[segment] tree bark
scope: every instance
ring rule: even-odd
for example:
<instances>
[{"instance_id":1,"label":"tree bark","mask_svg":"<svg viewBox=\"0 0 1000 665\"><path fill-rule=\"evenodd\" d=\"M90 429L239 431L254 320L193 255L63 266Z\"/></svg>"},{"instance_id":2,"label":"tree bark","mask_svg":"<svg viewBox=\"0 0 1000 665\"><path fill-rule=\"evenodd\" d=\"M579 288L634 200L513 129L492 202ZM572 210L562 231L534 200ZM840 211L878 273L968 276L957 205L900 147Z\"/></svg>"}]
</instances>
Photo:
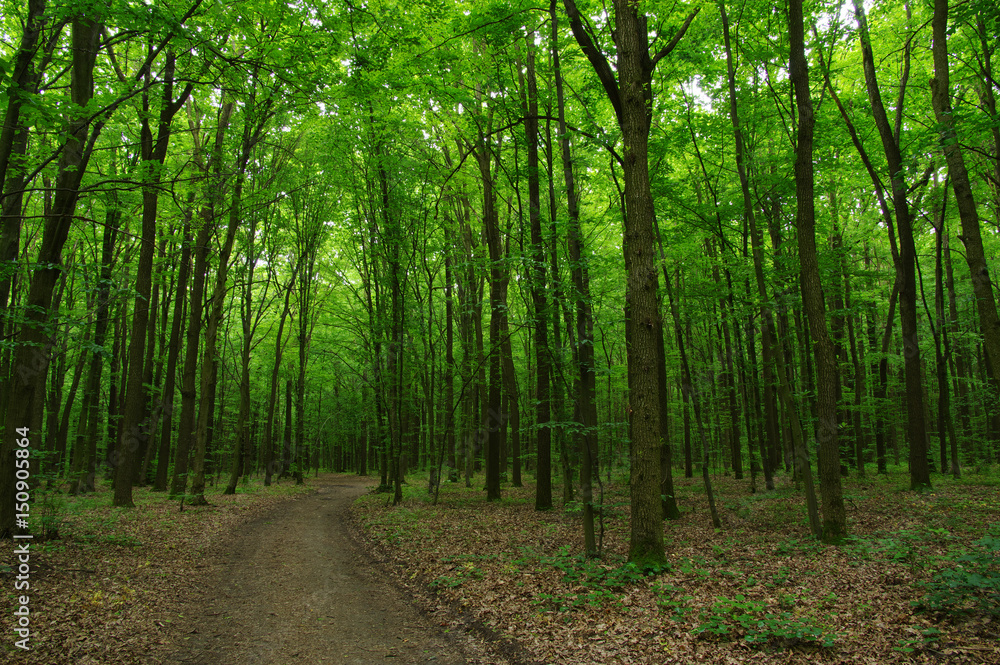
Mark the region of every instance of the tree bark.
<instances>
[{"instance_id":1,"label":"tree bark","mask_svg":"<svg viewBox=\"0 0 1000 665\"><path fill-rule=\"evenodd\" d=\"M220 109L213 143L207 156L202 155L200 120L189 114L189 123L195 143L196 156L195 161L206 180L204 184L206 199L199 211L201 225L192 250L194 255L194 268L192 286L190 291L189 318L186 335L185 358L182 375L181 404L174 469L170 490L171 498L186 494L189 459L193 444L197 448L196 431L198 364L208 266L209 247L215 226L216 209L220 206L223 141L228 129L233 109L233 103L226 101Z\"/></svg>"},{"instance_id":2,"label":"tree bark","mask_svg":"<svg viewBox=\"0 0 1000 665\"><path fill-rule=\"evenodd\" d=\"M535 416L537 436L536 444L537 456L535 510L552 509L551 476L551 447L552 443L551 404L552 361L549 347L548 330L551 303L546 293L547 277L545 243L542 235L540 203L540 186L538 170L537 90L532 90L534 79L534 55L529 43L528 59L531 70L528 86L529 107L525 120L525 127L528 155L529 222L531 243L531 278L530 285L533 308L533 334L536 365L536 409Z\"/></svg>"},{"instance_id":3,"label":"tree bark","mask_svg":"<svg viewBox=\"0 0 1000 665\"><path fill-rule=\"evenodd\" d=\"M179 357L184 326L185 297L187 293L191 270L192 239L191 234L191 212L190 207L185 213L184 227L181 254L176 285L176 291L168 351L165 383L162 398L163 402L164 416L160 435L156 474L153 491L167 491L167 485L173 427L173 413L175 400L177 365Z\"/></svg>"},{"instance_id":4,"label":"tree bark","mask_svg":"<svg viewBox=\"0 0 1000 665\"><path fill-rule=\"evenodd\" d=\"M973 195L963 154L958 140L951 103L947 42L948 0L935 0L932 24L932 49L935 77L930 80L933 107L939 128L941 146L945 156L962 226L962 235L958 237L964 243L984 343L986 359L990 366L992 375L991 386L994 391L1000 391L1000 384L996 383L1000 375L1000 320L985 255L977 207Z\"/></svg>"},{"instance_id":5,"label":"tree bark","mask_svg":"<svg viewBox=\"0 0 1000 665\"><path fill-rule=\"evenodd\" d=\"M644 565L660 565L665 562L659 491L660 406L657 363L660 359L658 327L662 325L657 300L658 281L655 264L654 209L649 179L648 140L652 117L652 75L657 62L668 55L682 38L699 10L692 12L668 45L651 58L648 49L649 34L646 17L631 0L614 0L616 65L617 75L584 26L574 0L564 0L573 34L596 72L614 109L623 137L625 148L622 163L625 185L623 214L625 222L623 250L626 270L626 337L628 371L631 477L631 503L629 560Z\"/></svg>"},{"instance_id":6,"label":"tree bark","mask_svg":"<svg viewBox=\"0 0 1000 665\"><path fill-rule=\"evenodd\" d=\"M25 303L24 322L18 335L11 376L5 379L4 392L9 395L3 437L0 448L0 538L11 534L14 527L14 443L19 427L41 434L40 410L52 345L47 333L53 290L62 272L62 253L72 222L79 194L79 187L103 123L99 122L92 126L84 110L92 98L94 86L93 74L102 22L97 18L78 16L72 22L72 48L73 55L70 94L71 99L66 139L59 162L55 196L51 211L46 217L39 251Z\"/></svg>"},{"instance_id":7,"label":"tree bark","mask_svg":"<svg viewBox=\"0 0 1000 665\"><path fill-rule=\"evenodd\" d=\"M596 395L596 372L594 356L593 318L590 291L589 262L580 220L579 204L569 137L565 117L565 100L558 46L558 15L556 9L556 0L552 0L550 6L552 57L558 116L558 132L567 202L569 250L576 309L576 335L579 382L576 410L582 431L577 436L581 457L580 479L583 514L584 547L587 556L596 556L598 552L594 526L593 481L601 482L597 466L599 446Z\"/></svg>"},{"instance_id":8,"label":"tree bark","mask_svg":"<svg viewBox=\"0 0 1000 665\"><path fill-rule=\"evenodd\" d=\"M795 174L797 208L796 223L801 269L801 288L817 365L817 441L819 449L819 466L823 514L822 538L827 542L837 542L847 535L846 517L842 495L837 434L836 389L838 380L834 349L827 328L823 290L820 278L815 236L813 145L814 114L809 90L808 69L805 54L802 0L790 0L788 17L790 44L790 79L793 86L798 116ZM808 483L812 483L807 457L800 462ZM801 450L797 454L804 457L805 451Z\"/></svg>"},{"instance_id":9,"label":"tree bark","mask_svg":"<svg viewBox=\"0 0 1000 665\"><path fill-rule=\"evenodd\" d=\"M910 469L911 489L930 488L929 468L927 462L927 443L921 377L921 365L917 324L917 290L915 273L916 251L901 152L888 120L881 98L876 77L874 57L863 7L855 0L855 11L860 34L867 90L877 130L880 135L890 174L893 205L896 215L896 226L899 236L899 260L898 264L900 321L902 330L907 409L908 437L910 445ZM902 114L902 109L897 109L897 116Z\"/></svg>"}]
</instances>

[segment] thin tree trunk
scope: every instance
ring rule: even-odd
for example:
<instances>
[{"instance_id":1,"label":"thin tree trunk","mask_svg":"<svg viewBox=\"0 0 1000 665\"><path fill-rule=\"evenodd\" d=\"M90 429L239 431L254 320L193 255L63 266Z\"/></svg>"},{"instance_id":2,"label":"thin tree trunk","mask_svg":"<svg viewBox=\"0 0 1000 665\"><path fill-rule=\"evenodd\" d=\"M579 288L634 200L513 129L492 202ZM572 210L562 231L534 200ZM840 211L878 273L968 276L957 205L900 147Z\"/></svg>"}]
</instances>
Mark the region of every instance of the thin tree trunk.
<instances>
[{"instance_id":1,"label":"thin tree trunk","mask_svg":"<svg viewBox=\"0 0 1000 665\"><path fill-rule=\"evenodd\" d=\"M167 486L173 428L173 414L175 399L177 365L179 357L184 326L184 317L186 297L191 270L192 241L191 232L191 208L185 211L184 227L181 254L176 285L176 291L169 343L164 391L162 396L164 415L159 442L159 449L156 474L153 491L167 491Z\"/></svg>"},{"instance_id":2,"label":"thin tree trunk","mask_svg":"<svg viewBox=\"0 0 1000 665\"><path fill-rule=\"evenodd\" d=\"M1000 320L985 255L977 207L974 199L964 158L956 133L952 108L947 43L948 0L935 0L932 24L933 41L932 47L935 75L931 80L932 103L941 135L941 146L946 159L960 217L963 235L959 237L965 245L967 262L971 273L973 289L984 343L986 359L992 372L991 388L995 391L1000 390L997 380L1000 375Z\"/></svg>"},{"instance_id":3,"label":"thin tree trunk","mask_svg":"<svg viewBox=\"0 0 1000 665\"><path fill-rule=\"evenodd\" d=\"M569 222L569 253L576 304L576 321L577 361L579 369L579 390L577 394L577 412L582 430L578 436L581 458L580 476L585 554L595 556L598 552L595 534L592 481L601 482L597 462L599 448L596 394L596 373L594 353L593 318L589 282L589 263L580 221L578 194L576 188L570 142L566 127L563 82L558 49L558 18L556 8L556 0L552 0L550 6L552 59L557 99L558 129Z\"/></svg>"},{"instance_id":4,"label":"thin tree trunk","mask_svg":"<svg viewBox=\"0 0 1000 665\"><path fill-rule=\"evenodd\" d=\"M193 505L207 505L204 495L206 471L205 461L209 445L209 439L215 402L214 395L217 384L217 352L219 331L226 299L229 263L237 229L241 220L241 206L243 185L251 150L262 128L262 123L254 129L250 118L245 118L241 150L236 166L236 178L229 207L229 218L224 239L219 253L213 289L206 301L208 315L205 325L204 347L201 366L200 385L200 402L194 440L195 446L192 469L193 477L189 503ZM227 122L232 111L232 102L226 101L223 107L222 115ZM214 216L210 221L215 223Z\"/></svg>"},{"instance_id":5,"label":"thin tree trunk","mask_svg":"<svg viewBox=\"0 0 1000 665\"><path fill-rule=\"evenodd\" d=\"M73 448L70 493L75 494L95 490L96 452L101 381L103 366L103 348L106 338L109 319L110 280L113 267L115 242L121 215L115 206L106 211L102 242L101 264L96 299L95 326L90 363L81 413L81 425L78 430Z\"/></svg>"},{"instance_id":6,"label":"thin tree trunk","mask_svg":"<svg viewBox=\"0 0 1000 665\"><path fill-rule=\"evenodd\" d=\"M531 278L530 285L534 319L534 348L536 363L536 405L535 418L537 430L537 460L535 510L552 509L551 482L551 447L552 443L551 408L552 355L549 348L548 327L551 305L546 294L546 280L545 246L542 234L540 204L540 184L538 176L537 129L537 92L532 89L534 80L534 62L533 49L528 49L528 61L532 74L529 78L529 103L525 126L528 158L529 219L531 242Z\"/></svg>"},{"instance_id":7,"label":"thin tree trunk","mask_svg":"<svg viewBox=\"0 0 1000 665\"><path fill-rule=\"evenodd\" d=\"M664 265L663 270L668 302L670 307L676 333L677 346L681 361L682 371L682 386L684 401L694 412L695 422L701 444L702 456L702 468L703 480L709 500L711 518L714 527L719 530L722 525L715 505L714 494L709 474L709 446L704 429L700 403L694 391L689 361L682 329L678 303L674 296L672 285Z\"/></svg>"},{"instance_id":8,"label":"thin tree trunk","mask_svg":"<svg viewBox=\"0 0 1000 665\"><path fill-rule=\"evenodd\" d=\"M855 13L859 27L867 88L876 127L880 135L890 174L893 205L900 245L898 269L900 319L904 349L904 374L906 382L908 435L910 446L910 467L911 489L930 488L929 468L927 464L926 429L924 419L919 342L917 332L917 290L915 272L916 252L901 153L897 137L893 135L881 98L876 77L874 57L869 36L866 17L859 1L855 0ZM900 107L896 115L903 113Z\"/></svg>"}]
</instances>

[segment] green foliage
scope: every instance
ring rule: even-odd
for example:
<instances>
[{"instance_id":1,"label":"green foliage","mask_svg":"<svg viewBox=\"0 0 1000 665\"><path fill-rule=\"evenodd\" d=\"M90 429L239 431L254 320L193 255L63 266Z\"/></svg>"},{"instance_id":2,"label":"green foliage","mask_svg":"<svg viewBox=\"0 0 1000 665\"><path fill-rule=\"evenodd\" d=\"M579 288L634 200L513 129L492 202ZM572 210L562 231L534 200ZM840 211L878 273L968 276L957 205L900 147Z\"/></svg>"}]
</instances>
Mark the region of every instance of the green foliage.
<instances>
[{"instance_id":1,"label":"green foliage","mask_svg":"<svg viewBox=\"0 0 1000 665\"><path fill-rule=\"evenodd\" d=\"M630 587L642 583L650 576L669 569L663 566L645 569L633 562L623 563L617 567L583 555L571 555L569 547L564 545L555 556L543 555L539 556L529 552L514 562L517 567L536 562L547 568L554 568L562 573L561 581L565 587L550 593L538 594L533 602L539 607L562 611L601 607L608 603L620 603L620 594Z\"/></svg>"},{"instance_id":2,"label":"green foliage","mask_svg":"<svg viewBox=\"0 0 1000 665\"><path fill-rule=\"evenodd\" d=\"M683 594L684 590L682 587L667 583L655 584L652 589L656 599L657 605L661 611L669 612L672 620L680 622L686 620L693 610L689 603L694 597L689 594Z\"/></svg>"},{"instance_id":3,"label":"green foliage","mask_svg":"<svg viewBox=\"0 0 1000 665\"><path fill-rule=\"evenodd\" d=\"M739 594L730 599L718 597L712 607L699 612L698 619L700 623L695 632L699 635L722 637L739 635L744 641L752 645L761 646L778 643L782 646L790 646L801 643L809 643L824 647L832 647L838 635L821 625L809 616L796 614L790 611L768 612L765 602L746 599L745 595ZM782 607L790 606L788 602L782 602Z\"/></svg>"},{"instance_id":4,"label":"green foliage","mask_svg":"<svg viewBox=\"0 0 1000 665\"><path fill-rule=\"evenodd\" d=\"M707 579L712 575L712 571L706 567L701 567L707 564L707 560L699 556L693 557L681 557L676 564L676 568L679 573L685 575L692 575L702 579Z\"/></svg>"},{"instance_id":5,"label":"green foliage","mask_svg":"<svg viewBox=\"0 0 1000 665\"><path fill-rule=\"evenodd\" d=\"M919 583L925 590L924 596L913 605L921 611L953 616L978 613L1000 617L1000 530L995 530L977 541L974 549L961 551L950 556L945 560L952 565L936 573L931 581Z\"/></svg>"},{"instance_id":6,"label":"green foliage","mask_svg":"<svg viewBox=\"0 0 1000 665\"><path fill-rule=\"evenodd\" d=\"M938 642L941 631L936 628L932 627L919 631L922 637L918 638L905 639L899 640L900 646L893 649L903 653L911 653L918 652L927 648L936 646Z\"/></svg>"},{"instance_id":7,"label":"green foliage","mask_svg":"<svg viewBox=\"0 0 1000 665\"><path fill-rule=\"evenodd\" d=\"M779 542L775 549L775 554L779 556L805 555L818 553L823 550L824 544L814 538L793 538L795 537Z\"/></svg>"},{"instance_id":8,"label":"green foliage","mask_svg":"<svg viewBox=\"0 0 1000 665\"><path fill-rule=\"evenodd\" d=\"M428 586L432 589L455 588L460 586L465 582L469 580L477 580L483 577L482 571L477 568L472 562L466 562L461 566L456 566L453 574L439 576L430 582Z\"/></svg>"}]
</instances>

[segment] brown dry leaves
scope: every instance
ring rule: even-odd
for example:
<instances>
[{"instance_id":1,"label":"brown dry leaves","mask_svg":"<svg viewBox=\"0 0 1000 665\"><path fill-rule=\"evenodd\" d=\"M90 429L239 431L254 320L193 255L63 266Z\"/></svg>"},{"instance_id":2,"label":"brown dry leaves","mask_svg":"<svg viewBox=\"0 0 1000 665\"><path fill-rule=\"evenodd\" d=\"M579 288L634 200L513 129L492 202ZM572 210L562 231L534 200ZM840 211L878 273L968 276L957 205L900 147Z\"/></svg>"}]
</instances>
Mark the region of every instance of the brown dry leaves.
<instances>
[{"instance_id":1,"label":"brown dry leaves","mask_svg":"<svg viewBox=\"0 0 1000 665\"><path fill-rule=\"evenodd\" d=\"M46 541L32 540L30 582L31 652L14 648L12 607L15 581L9 567L0 566L0 579L7 602L0 620L0 663L108 665L141 663L157 645L176 637L177 627L184 623L184 607L194 586L202 583L215 542L274 504L306 489L286 483L266 491L261 488L231 496L205 492L211 506L178 509L178 503L142 488L135 489L135 510L111 509L111 491L102 485L97 494L77 498L51 495L57 509L51 513L60 523L60 539ZM12 542L2 542L2 564L12 562ZM33 514L38 518L44 508L36 502Z\"/></svg>"},{"instance_id":2,"label":"brown dry leaves","mask_svg":"<svg viewBox=\"0 0 1000 665\"><path fill-rule=\"evenodd\" d=\"M923 594L915 583L929 578L942 565L939 558L978 539L998 518L1000 503L996 487L937 480L936 492L921 496L904 490L907 480L901 475L875 479L847 479L849 528L856 538L840 547L824 546L809 538L801 494L788 484L769 494L748 495L747 482L721 477L715 480L726 527L718 533L712 527L699 481L675 478L683 519L664 525L671 570L609 589L579 573L584 568L607 580L624 564L628 538L627 488L623 481L606 488L604 558L588 566L576 555L583 549L579 511L534 512L532 488L505 488L502 504L486 504L484 491L444 485L439 505L433 507L423 491L412 488L402 506L390 508L385 495L370 495L357 502L355 514L376 549L393 561L401 578L431 593L427 609L462 614L500 637L517 640L526 651L515 661L575 665L658 663L1000 663L1000 625L986 616L950 621L916 613L910 603ZM830 648L806 638L776 637L758 645L748 643L746 626L734 618L740 613L757 620L778 617L780 626L806 626L835 638ZM728 620L727 635L698 630L714 616ZM925 641L924 629L940 629L935 639Z\"/></svg>"}]
</instances>

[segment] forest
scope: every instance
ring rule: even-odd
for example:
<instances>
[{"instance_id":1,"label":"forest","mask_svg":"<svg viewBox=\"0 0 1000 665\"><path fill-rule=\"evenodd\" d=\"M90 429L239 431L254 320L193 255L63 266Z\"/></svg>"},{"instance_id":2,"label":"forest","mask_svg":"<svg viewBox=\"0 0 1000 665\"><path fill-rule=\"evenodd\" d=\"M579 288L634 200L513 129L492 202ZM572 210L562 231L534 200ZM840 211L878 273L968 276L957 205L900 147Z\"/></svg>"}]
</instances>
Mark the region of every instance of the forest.
<instances>
[{"instance_id":1,"label":"forest","mask_svg":"<svg viewBox=\"0 0 1000 665\"><path fill-rule=\"evenodd\" d=\"M672 524L697 523L707 539L731 533L740 501L787 507L787 535L835 552L896 523L868 524L865 496L871 509L907 511L950 496L966 526L944 537L965 543L968 595L949 607L981 617L999 613L1000 319L994 282L1000 248L1000 84L994 70L1000 9L990 0L705 1L699 0L412 0L254 0L226 5L198 0L0 0L0 538L58 539L66 506L97 496L96 511L199 511L253 488L307 484L328 471L377 479L357 516L376 539L415 502L429 509L461 497L476 504L463 525L506 507L569 520L564 543L582 573L595 561L643 579L672 568ZM903 652L935 653L927 632ZM812 632L792 642L824 646Z\"/></svg>"}]
</instances>

